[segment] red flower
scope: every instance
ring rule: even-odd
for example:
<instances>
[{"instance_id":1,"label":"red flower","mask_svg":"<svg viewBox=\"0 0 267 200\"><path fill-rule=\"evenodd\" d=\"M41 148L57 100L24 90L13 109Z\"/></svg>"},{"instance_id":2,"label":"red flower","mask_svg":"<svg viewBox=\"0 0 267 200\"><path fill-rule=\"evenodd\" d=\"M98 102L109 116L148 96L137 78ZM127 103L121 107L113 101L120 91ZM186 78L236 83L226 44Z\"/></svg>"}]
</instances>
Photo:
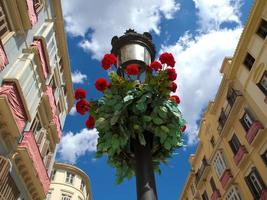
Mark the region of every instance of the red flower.
<instances>
[{"instance_id":1,"label":"red flower","mask_svg":"<svg viewBox=\"0 0 267 200\"><path fill-rule=\"evenodd\" d=\"M102 67L106 70L110 68L113 63L115 65L117 62L117 57L113 54L105 54L101 62Z\"/></svg>"},{"instance_id":2,"label":"red flower","mask_svg":"<svg viewBox=\"0 0 267 200\"><path fill-rule=\"evenodd\" d=\"M174 82L172 82L172 86L170 87L170 91L175 92L177 88L177 84Z\"/></svg>"},{"instance_id":3,"label":"red flower","mask_svg":"<svg viewBox=\"0 0 267 200\"><path fill-rule=\"evenodd\" d=\"M86 91L85 90L81 88L77 88L75 91L75 99L77 100L82 99L86 97Z\"/></svg>"},{"instance_id":4,"label":"red flower","mask_svg":"<svg viewBox=\"0 0 267 200\"><path fill-rule=\"evenodd\" d=\"M174 68L169 68L167 69L168 79L172 81L173 81L177 78L177 74Z\"/></svg>"},{"instance_id":5,"label":"red flower","mask_svg":"<svg viewBox=\"0 0 267 200\"><path fill-rule=\"evenodd\" d=\"M175 63L175 61L173 55L170 53L165 52L161 54L159 59L162 64L167 64L167 66L169 66L174 67Z\"/></svg>"},{"instance_id":6,"label":"red flower","mask_svg":"<svg viewBox=\"0 0 267 200\"><path fill-rule=\"evenodd\" d=\"M162 66L160 62L156 61L155 61L151 63L149 67L154 70L157 71L163 68L162 67Z\"/></svg>"},{"instance_id":7,"label":"red flower","mask_svg":"<svg viewBox=\"0 0 267 200\"><path fill-rule=\"evenodd\" d=\"M181 128L181 131L184 132L186 130L187 126L185 125L184 124Z\"/></svg>"},{"instance_id":8,"label":"red flower","mask_svg":"<svg viewBox=\"0 0 267 200\"><path fill-rule=\"evenodd\" d=\"M130 64L132 65L128 65L126 68L126 73L129 75L138 75L139 71L139 66L136 64Z\"/></svg>"},{"instance_id":9,"label":"red flower","mask_svg":"<svg viewBox=\"0 0 267 200\"><path fill-rule=\"evenodd\" d=\"M96 89L100 91L101 92L102 92L108 88L110 84L109 83L105 78L100 78L96 80L95 85Z\"/></svg>"},{"instance_id":10,"label":"red flower","mask_svg":"<svg viewBox=\"0 0 267 200\"><path fill-rule=\"evenodd\" d=\"M180 98L176 95L174 95L169 98L169 99L176 102L178 105L180 102Z\"/></svg>"},{"instance_id":11,"label":"red flower","mask_svg":"<svg viewBox=\"0 0 267 200\"><path fill-rule=\"evenodd\" d=\"M86 121L86 123L85 123L87 128L90 129L94 128L95 122L94 118L90 115Z\"/></svg>"},{"instance_id":12,"label":"red flower","mask_svg":"<svg viewBox=\"0 0 267 200\"><path fill-rule=\"evenodd\" d=\"M76 108L77 112L81 114L82 115L83 115L87 112L89 111L90 105L85 99L82 99L76 103Z\"/></svg>"}]
</instances>

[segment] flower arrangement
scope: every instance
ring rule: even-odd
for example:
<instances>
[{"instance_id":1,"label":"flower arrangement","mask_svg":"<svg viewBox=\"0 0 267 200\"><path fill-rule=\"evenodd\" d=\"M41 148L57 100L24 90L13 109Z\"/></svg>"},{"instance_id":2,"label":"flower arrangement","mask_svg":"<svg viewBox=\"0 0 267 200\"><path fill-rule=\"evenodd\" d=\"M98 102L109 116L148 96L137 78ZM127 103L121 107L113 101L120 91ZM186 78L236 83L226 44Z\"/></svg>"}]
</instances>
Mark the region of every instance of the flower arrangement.
<instances>
[{"instance_id":1,"label":"flower arrangement","mask_svg":"<svg viewBox=\"0 0 267 200\"><path fill-rule=\"evenodd\" d=\"M90 129L95 127L99 133L97 148L97 156L107 155L109 164L116 168L117 181L120 182L126 177L131 178L135 173L135 160L133 151L131 145L131 140L139 140L141 145L146 145L147 141L146 133L153 134L151 150L154 170L160 172L159 166L161 162L165 163L172 154L175 149L182 146L182 132L185 131L186 125L178 106L180 99L177 95L169 95L177 90L177 85L173 81L177 78L177 74L174 68L175 62L173 55L167 52L160 55L159 61L153 61L146 69L146 74L145 79L142 83L131 78L133 76L138 76L140 72L138 64L131 64L125 67L126 79L113 72L109 73L110 83L104 78L96 79L95 86L98 91L103 92L103 96L98 100L86 101L86 91L80 88L75 91L76 105L77 112L83 115L88 112L90 113L89 117L86 121L86 127ZM103 58L101 64L105 70L109 69L112 65L116 66L117 60L116 56L112 54L106 54Z\"/></svg>"}]
</instances>

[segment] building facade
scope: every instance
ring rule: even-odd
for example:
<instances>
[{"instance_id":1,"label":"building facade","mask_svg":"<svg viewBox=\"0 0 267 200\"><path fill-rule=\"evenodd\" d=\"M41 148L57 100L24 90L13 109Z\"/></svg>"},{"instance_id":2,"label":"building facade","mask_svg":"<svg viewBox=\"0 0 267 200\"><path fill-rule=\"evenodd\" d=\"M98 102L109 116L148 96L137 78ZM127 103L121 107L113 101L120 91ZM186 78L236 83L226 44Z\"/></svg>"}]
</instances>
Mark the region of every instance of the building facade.
<instances>
[{"instance_id":1,"label":"building facade","mask_svg":"<svg viewBox=\"0 0 267 200\"><path fill-rule=\"evenodd\" d=\"M50 176L54 162L56 147L60 140L62 130L65 120L67 114L74 103L73 91L67 47L64 29L64 23L62 14L61 3L59 0L0 0L0 74L0 199L14 200L19 199L29 200L34 199L43 200L46 196L50 183Z\"/></svg>"},{"instance_id":2,"label":"building facade","mask_svg":"<svg viewBox=\"0 0 267 200\"><path fill-rule=\"evenodd\" d=\"M267 200L267 0L256 0L252 9L246 25L244 29L233 57L224 59L221 69L223 76L221 83L214 101L210 102L200 124L199 137L199 143L195 154L190 156L189 161L191 166L191 170L189 174L182 193L179 199L186 200L209 200L214 200L218 199L229 200Z\"/></svg>"},{"instance_id":3,"label":"building facade","mask_svg":"<svg viewBox=\"0 0 267 200\"><path fill-rule=\"evenodd\" d=\"M92 200L92 198L91 187L89 178L86 174L85 172L73 165L61 163L55 163L53 171L51 177L51 184L47 196L46 200L54 200L58 199L63 200Z\"/></svg>"}]
</instances>

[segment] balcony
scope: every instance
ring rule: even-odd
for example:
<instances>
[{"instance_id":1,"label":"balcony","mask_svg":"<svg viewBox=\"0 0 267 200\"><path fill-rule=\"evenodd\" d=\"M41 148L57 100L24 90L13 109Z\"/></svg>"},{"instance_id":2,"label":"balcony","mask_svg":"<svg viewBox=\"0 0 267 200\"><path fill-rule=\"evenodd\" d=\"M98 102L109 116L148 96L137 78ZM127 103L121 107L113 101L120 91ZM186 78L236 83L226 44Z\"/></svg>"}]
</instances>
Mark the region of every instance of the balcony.
<instances>
[{"instance_id":1,"label":"balcony","mask_svg":"<svg viewBox=\"0 0 267 200\"><path fill-rule=\"evenodd\" d=\"M58 114L58 108L57 110L55 99L53 90L51 86L47 86L46 89L45 93L45 97L47 100L47 106L51 108L51 116L50 121L53 133L55 133L57 137L56 136L56 140L58 143L61 137L62 133L62 131L61 126Z\"/></svg>"},{"instance_id":2,"label":"balcony","mask_svg":"<svg viewBox=\"0 0 267 200\"><path fill-rule=\"evenodd\" d=\"M22 97L17 88L17 84L10 82L5 82L1 88L0 86L0 114L1 118L0 123L0 130L1 134L6 133L10 136L17 138L22 132L26 124L27 119L28 121L28 117L26 114L25 108L25 104L22 103ZM16 139L15 139L14 138L11 142L15 143Z\"/></svg>"},{"instance_id":3,"label":"balcony","mask_svg":"<svg viewBox=\"0 0 267 200\"><path fill-rule=\"evenodd\" d=\"M233 177L230 169L226 169L220 179L220 181L222 185L223 188L227 188L226 187L229 183L232 178Z\"/></svg>"},{"instance_id":4,"label":"balcony","mask_svg":"<svg viewBox=\"0 0 267 200\"><path fill-rule=\"evenodd\" d=\"M244 145L240 145L240 146L237 152L234 156L234 161L237 166L238 166L243 157L248 153L245 146Z\"/></svg>"},{"instance_id":5,"label":"balcony","mask_svg":"<svg viewBox=\"0 0 267 200\"><path fill-rule=\"evenodd\" d=\"M50 69L49 71L48 61L48 57L44 42L42 41L44 40L39 39L35 39L33 43L31 45L36 51L35 53L37 54L39 59L43 74L45 79L48 77L48 73L51 73Z\"/></svg>"},{"instance_id":6,"label":"balcony","mask_svg":"<svg viewBox=\"0 0 267 200\"><path fill-rule=\"evenodd\" d=\"M258 200L267 200L267 188L265 188L261 193L260 199Z\"/></svg>"},{"instance_id":7,"label":"balcony","mask_svg":"<svg viewBox=\"0 0 267 200\"><path fill-rule=\"evenodd\" d=\"M38 20L38 16L35 9L33 0L21 0L16 2L19 10L19 15L20 13L22 24L23 24L23 28L27 30L31 28L32 26L36 24Z\"/></svg>"},{"instance_id":8,"label":"balcony","mask_svg":"<svg viewBox=\"0 0 267 200\"><path fill-rule=\"evenodd\" d=\"M23 53L12 66L12 70L9 70L7 74L3 77L3 82L14 83L16 86L19 95L21 99L22 104L24 107L28 120L30 121L34 118L38 105L39 105L42 93L41 81L34 58L35 55L31 53L31 54L27 53Z\"/></svg>"},{"instance_id":9,"label":"balcony","mask_svg":"<svg viewBox=\"0 0 267 200\"><path fill-rule=\"evenodd\" d=\"M211 197L211 200L218 200L221 196L219 190L214 190Z\"/></svg>"},{"instance_id":10,"label":"balcony","mask_svg":"<svg viewBox=\"0 0 267 200\"><path fill-rule=\"evenodd\" d=\"M200 183L204 181L204 177L206 177L207 173L210 170L207 170L211 167L210 166L205 158L204 160L203 158L202 162L201 167L200 167L195 175L196 175L195 182L196 180L196 185L198 186L202 185Z\"/></svg>"},{"instance_id":11,"label":"balcony","mask_svg":"<svg viewBox=\"0 0 267 200\"><path fill-rule=\"evenodd\" d=\"M249 144L251 144L254 140L260 131L260 130L264 128L262 124L258 121L254 121L247 133L246 136L246 138Z\"/></svg>"},{"instance_id":12,"label":"balcony","mask_svg":"<svg viewBox=\"0 0 267 200\"><path fill-rule=\"evenodd\" d=\"M18 148L19 156L20 158L18 162L18 165L22 166L23 165L31 179L31 181L33 185L36 189L41 188L43 189L36 192L41 196L44 196L47 192L49 188L50 182L49 178L40 153L39 149L34 137L33 133L30 131L26 132L22 141ZM29 183L29 180L27 180L27 183ZM30 189L29 187L29 191L31 191Z\"/></svg>"}]
</instances>

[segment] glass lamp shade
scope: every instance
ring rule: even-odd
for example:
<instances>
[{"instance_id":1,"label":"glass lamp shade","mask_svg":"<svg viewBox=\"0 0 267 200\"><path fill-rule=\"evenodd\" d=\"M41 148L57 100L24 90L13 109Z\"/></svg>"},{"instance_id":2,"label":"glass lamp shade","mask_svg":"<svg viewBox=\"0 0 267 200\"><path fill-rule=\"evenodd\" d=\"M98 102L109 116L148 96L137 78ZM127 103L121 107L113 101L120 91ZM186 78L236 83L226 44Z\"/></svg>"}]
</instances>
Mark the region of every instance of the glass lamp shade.
<instances>
[{"instance_id":1,"label":"glass lamp shade","mask_svg":"<svg viewBox=\"0 0 267 200\"><path fill-rule=\"evenodd\" d=\"M139 75L134 77L136 77L140 80L141 77L145 77L145 73L147 68L148 67L155 56L155 49L154 45L152 41L152 36L148 33L146 32L142 34L136 33L134 30L128 29L123 36L119 37L115 36L113 37L111 42L112 46L112 48L111 52L117 56L118 60L118 74L126 78L127 77L126 72L125 70L128 65L133 64L137 64L139 67ZM131 76L131 80L132 78L134 76Z\"/></svg>"}]
</instances>

